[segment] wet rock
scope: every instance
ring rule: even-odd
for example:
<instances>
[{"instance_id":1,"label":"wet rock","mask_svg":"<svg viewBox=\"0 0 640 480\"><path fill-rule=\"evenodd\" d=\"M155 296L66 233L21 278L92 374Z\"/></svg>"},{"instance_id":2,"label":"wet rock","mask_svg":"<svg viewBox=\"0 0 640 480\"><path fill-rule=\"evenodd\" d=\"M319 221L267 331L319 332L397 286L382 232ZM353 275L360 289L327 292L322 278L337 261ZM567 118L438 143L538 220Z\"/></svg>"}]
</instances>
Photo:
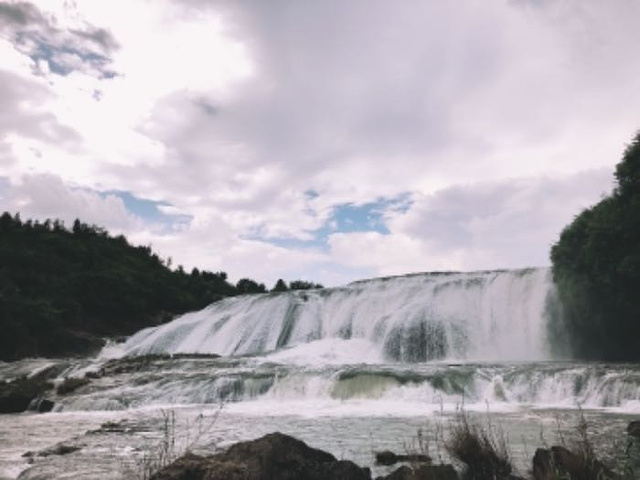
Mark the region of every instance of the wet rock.
<instances>
[{"instance_id":1,"label":"wet rock","mask_svg":"<svg viewBox=\"0 0 640 480\"><path fill-rule=\"evenodd\" d=\"M459 478L457 473L452 465L422 465L416 468L412 468L408 466L402 466L390 474L384 477L378 477L378 480L458 480Z\"/></svg>"},{"instance_id":2,"label":"wet rock","mask_svg":"<svg viewBox=\"0 0 640 480\"><path fill-rule=\"evenodd\" d=\"M37 455L44 457L54 455L65 455L81 450L82 447L73 445L59 444L49 448L42 451Z\"/></svg>"},{"instance_id":3,"label":"wet rock","mask_svg":"<svg viewBox=\"0 0 640 480\"><path fill-rule=\"evenodd\" d=\"M555 474L552 456L550 450L538 448L534 454L533 463L533 478L536 480L553 480Z\"/></svg>"},{"instance_id":4,"label":"wet rock","mask_svg":"<svg viewBox=\"0 0 640 480\"><path fill-rule=\"evenodd\" d=\"M593 479L604 480L617 480L619 477L596 458L587 458L583 455L575 453L564 447L560 446L554 446L549 449L537 449L533 461L533 474L534 480L554 480L558 478L569 478L573 480L589 480Z\"/></svg>"},{"instance_id":5,"label":"wet rock","mask_svg":"<svg viewBox=\"0 0 640 480\"><path fill-rule=\"evenodd\" d=\"M125 419L116 422L106 422L102 424L99 429L93 430L86 432L87 435L94 435L111 434L115 433L120 434L133 434L152 431L152 429L149 425L131 420Z\"/></svg>"},{"instance_id":6,"label":"wet rock","mask_svg":"<svg viewBox=\"0 0 640 480\"><path fill-rule=\"evenodd\" d=\"M170 358L169 354L149 354L140 356L119 358L109 360L100 370L99 372L94 372L94 375L98 377L120 375L120 374L133 373L146 370L151 365L157 362L169 360Z\"/></svg>"},{"instance_id":7,"label":"wet rock","mask_svg":"<svg viewBox=\"0 0 640 480\"><path fill-rule=\"evenodd\" d=\"M640 439L640 420L636 420L630 422L627 427L627 434L636 438Z\"/></svg>"},{"instance_id":8,"label":"wet rock","mask_svg":"<svg viewBox=\"0 0 640 480\"><path fill-rule=\"evenodd\" d=\"M11 381L0 382L0 414L7 413L18 413L26 411L34 399L42 398L46 392L52 389L53 385L50 380L56 376L59 372L59 368L53 367L44 370L30 377L23 377L15 379Z\"/></svg>"},{"instance_id":9,"label":"wet rock","mask_svg":"<svg viewBox=\"0 0 640 480\"><path fill-rule=\"evenodd\" d=\"M150 477L154 480L207 480L228 479L230 480L254 478L249 476L247 465L228 461L218 460L214 457L205 457L188 453Z\"/></svg>"},{"instance_id":10,"label":"wet rock","mask_svg":"<svg viewBox=\"0 0 640 480\"><path fill-rule=\"evenodd\" d=\"M37 452L33 452L29 451L22 455L22 457L30 458L35 457L47 457L57 455L66 455L78 451L82 449L82 447L78 445L72 445L63 443L59 443L43 450Z\"/></svg>"},{"instance_id":11,"label":"wet rock","mask_svg":"<svg viewBox=\"0 0 640 480\"><path fill-rule=\"evenodd\" d=\"M582 456L575 453L562 446L553 446L551 449L551 454L554 464L559 468L565 471L573 477L578 475L582 476L586 474L586 460Z\"/></svg>"},{"instance_id":12,"label":"wet rock","mask_svg":"<svg viewBox=\"0 0 640 480\"><path fill-rule=\"evenodd\" d=\"M84 376L88 378L97 378L144 371L155 365L178 359L213 359L220 358L220 355L214 354L191 354L187 353L181 354L171 354L161 353L159 354L150 354L112 359L107 362L99 371L90 373L90 377L87 375Z\"/></svg>"},{"instance_id":13,"label":"wet rock","mask_svg":"<svg viewBox=\"0 0 640 480\"><path fill-rule=\"evenodd\" d=\"M55 404L53 401L42 397L37 397L31 401L29 405L28 410L40 413L46 413L52 411Z\"/></svg>"},{"instance_id":14,"label":"wet rock","mask_svg":"<svg viewBox=\"0 0 640 480\"><path fill-rule=\"evenodd\" d=\"M37 395L38 391L33 391L27 390L27 386L18 380L11 382L5 382L0 385L0 413L4 414L11 413L17 413L25 411L28 407L34 395Z\"/></svg>"},{"instance_id":15,"label":"wet rock","mask_svg":"<svg viewBox=\"0 0 640 480\"><path fill-rule=\"evenodd\" d=\"M90 383L90 379L86 378L67 377L61 384L57 386L56 391L58 395L66 395L72 393L78 389Z\"/></svg>"},{"instance_id":16,"label":"wet rock","mask_svg":"<svg viewBox=\"0 0 640 480\"><path fill-rule=\"evenodd\" d=\"M431 459L428 455L420 454L416 454L400 455L388 450L384 450L386 451L376 452L375 455L376 463L380 465L390 466L400 462L430 463Z\"/></svg>"},{"instance_id":17,"label":"wet rock","mask_svg":"<svg viewBox=\"0 0 640 480\"><path fill-rule=\"evenodd\" d=\"M386 450L387 451L377 452L375 454L376 463L380 465L384 465L386 466L393 465L399 461L397 456L394 452Z\"/></svg>"},{"instance_id":18,"label":"wet rock","mask_svg":"<svg viewBox=\"0 0 640 480\"><path fill-rule=\"evenodd\" d=\"M127 420L122 420L118 422L111 422L111 421L101 424L100 429L93 431L87 432L90 433L124 433L129 431L131 427Z\"/></svg>"},{"instance_id":19,"label":"wet rock","mask_svg":"<svg viewBox=\"0 0 640 480\"><path fill-rule=\"evenodd\" d=\"M402 466L390 474L386 476L382 477L377 477L376 480L406 480L413 479L413 471L410 467L406 466Z\"/></svg>"},{"instance_id":20,"label":"wet rock","mask_svg":"<svg viewBox=\"0 0 640 480\"><path fill-rule=\"evenodd\" d=\"M252 441L238 443L232 446L224 453L206 457L190 454L182 457L172 464L164 468L151 477L151 480L268 480L272 479L289 480L305 479L310 480L370 480L371 476L368 468L362 468L349 461L339 461L332 454L307 446L304 442L280 433L273 433Z\"/></svg>"}]
</instances>

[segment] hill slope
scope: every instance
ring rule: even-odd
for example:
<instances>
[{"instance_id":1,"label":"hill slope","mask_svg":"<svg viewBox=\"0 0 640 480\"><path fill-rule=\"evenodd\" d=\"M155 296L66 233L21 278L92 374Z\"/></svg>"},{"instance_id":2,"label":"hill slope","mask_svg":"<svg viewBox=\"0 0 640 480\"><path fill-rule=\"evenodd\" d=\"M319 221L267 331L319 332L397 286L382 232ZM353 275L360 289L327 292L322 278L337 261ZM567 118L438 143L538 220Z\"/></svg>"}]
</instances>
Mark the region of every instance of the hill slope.
<instances>
[{"instance_id":1,"label":"hill slope","mask_svg":"<svg viewBox=\"0 0 640 480\"><path fill-rule=\"evenodd\" d=\"M23 222L18 215L4 213L0 218L0 334L0 360L11 360L27 356L53 356L88 353L102 345L102 336L131 334L141 328L167 321L174 315L201 308L218 299L238 293L237 287L229 283L224 272L215 273L197 270L187 273L180 268L174 272L148 247L133 247L123 236L111 237L105 230L76 221L70 231L59 222Z\"/></svg>"}]
</instances>

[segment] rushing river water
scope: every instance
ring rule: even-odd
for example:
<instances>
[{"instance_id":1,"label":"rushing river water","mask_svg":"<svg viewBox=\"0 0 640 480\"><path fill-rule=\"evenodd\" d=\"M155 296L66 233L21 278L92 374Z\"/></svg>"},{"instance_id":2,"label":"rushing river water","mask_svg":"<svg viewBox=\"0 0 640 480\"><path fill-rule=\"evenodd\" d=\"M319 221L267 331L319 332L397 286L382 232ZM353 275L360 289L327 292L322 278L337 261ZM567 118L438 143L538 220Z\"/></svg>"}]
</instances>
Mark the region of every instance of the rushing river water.
<instances>
[{"instance_id":1,"label":"rushing river water","mask_svg":"<svg viewBox=\"0 0 640 480\"><path fill-rule=\"evenodd\" d=\"M30 479L61 478L130 478L160 442L170 417L177 450L189 447L202 453L276 430L291 434L336 455L373 468L376 475L386 471L373 465L373 451L387 449L402 453L427 448L431 457L447 459L444 447L448 431L463 410L472 420L507 438L515 462L524 474L537 447L571 441L583 416L594 444L606 458L614 460L624 451L626 424L640 414L640 365L583 363L554 359L547 324L559 311L548 269L514 271L415 275L358 282L341 288L231 298L159 327L141 331L122 345L106 348L99 358L73 361L26 360L0 366L0 380L32 375L54 363L62 365L60 378L89 378L91 382L66 395L53 395L54 413L7 415L0 418L0 477ZM62 441L80 448L67 455L22 457L26 451L37 451ZM220 354L220 359L201 354Z\"/></svg>"},{"instance_id":2,"label":"rushing river water","mask_svg":"<svg viewBox=\"0 0 640 480\"><path fill-rule=\"evenodd\" d=\"M427 441L430 456L446 458L444 447L447 432L462 409L477 422L505 433L518 467L525 472L536 447L571 441L584 414L594 442L607 456L619 456L624 450L626 424L640 413L640 366L566 363L437 364L332 364L323 366L277 363L268 357L238 358L159 358L151 362L121 361L116 368L70 394L56 397L55 413L43 414L29 413L3 416L0 425L0 477L13 478L29 466L21 455L70 439L83 448L70 455L38 458L23 478L71 478L62 475L75 471L73 478L126 478L148 449L154 450L161 438L164 416L175 411L175 431L181 445L192 444L195 450L204 452L275 431L291 434L336 455L374 468L372 451L390 449L399 452L418 450L419 431ZM105 360L71 363L63 376L79 376L103 368ZM49 363L42 360L5 365L0 373L6 377L32 369L36 371ZM126 428L83 436L86 431L99 430L101 423L125 421Z\"/></svg>"}]
</instances>

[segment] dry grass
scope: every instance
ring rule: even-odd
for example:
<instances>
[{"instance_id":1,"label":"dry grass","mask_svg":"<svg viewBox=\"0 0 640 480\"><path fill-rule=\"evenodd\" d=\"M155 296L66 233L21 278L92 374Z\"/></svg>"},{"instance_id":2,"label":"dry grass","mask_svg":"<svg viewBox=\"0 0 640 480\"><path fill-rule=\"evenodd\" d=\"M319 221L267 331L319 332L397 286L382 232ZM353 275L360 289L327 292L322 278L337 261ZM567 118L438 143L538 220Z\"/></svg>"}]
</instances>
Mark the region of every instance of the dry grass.
<instances>
[{"instance_id":1,"label":"dry grass","mask_svg":"<svg viewBox=\"0 0 640 480\"><path fill-rule=\"evenodd\" d=\"M465 412L460 412L451 426L449 435L445 442L445 448L451 458L464 465L463 479L468 480L500 480L509 478L514 470L511 460L506 439L503 430L494 428L490 425L482 426L475 422L471 422Z\"/></svg>"},{"instance_id":2,"label":"dry grass","mask_svg":"<svg viewBox=\"0 0 640 480\"><path fill-rule=\"evenodd\" d=\"M575 435L573 439L569 441L569 449L574 455L582 471L581 477L585 480L637 480L635 473L630 465L629 451L627 448L626 463L622 468L623 472L618 475L608 468L598 455L588 434L588 424L581 408L579 408L580 415L578 423L575 428ZM562 473L557 477L562 479Z\"/></svg>"},{"instance_id":3,"label":"dry grass","mask_svg":"<svg viewBox=\"0 0 640 480\"><path fill-rule=\"evenodd\" d=\"M212 415L206 416L202 413L198 415L193 423L186 422L185 426L178 428L174 410L161 410L162 418L160 439L149 448L144 451L142 455L134 460L134 464L122 468L123 472L123 478L141 480L149 480L154 474L180 457L191 452L203 441L203 437L212 431L224 405L220 404L217 409Z\"/></svg>"},{"instance_id":4,"label":"dry grass","mask_svg":"<svg viewBox=\"0 0 640 480\"><path fill-rule=\"evenodd\" d=\"M151 448L145 451L141 457L135 460L135 467L126 473L130 478L136 478L139 480L148 480L153 474L174 461L178 456L176 449L176 427L175 412L162 410L162 435L159 441Z\"/></svg>"}]
</instances>

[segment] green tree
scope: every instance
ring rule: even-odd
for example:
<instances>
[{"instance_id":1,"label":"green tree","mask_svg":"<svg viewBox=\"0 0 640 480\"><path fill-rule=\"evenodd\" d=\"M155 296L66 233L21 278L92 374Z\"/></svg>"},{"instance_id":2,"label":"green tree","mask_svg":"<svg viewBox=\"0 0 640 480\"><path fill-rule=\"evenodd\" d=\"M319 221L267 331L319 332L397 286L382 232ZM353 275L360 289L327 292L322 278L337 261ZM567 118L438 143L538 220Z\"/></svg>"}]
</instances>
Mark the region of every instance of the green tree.
<instances>
[{"instance_id":1,"label":"green tree","mask_svg":"<svg viewBox=\"0 0 640 480\"><path fill-rule=\"evenodd\" d=\"M568 332L575 354L583 358L613 360L640 360L640 239L640 131L625 151L621 162L617 165L615 173L617 184L613 194L578 215L570 225L565 228L551 251L554 277L563 307L562 320Z\"/></svg>"},{"instance_id":2,"label":"green tree","mask_svg":"<svg viewBox=\"0 0 640 480\"><path fill-rule=\"evenodd\" d=\"M130 334L142 328L166 321L179 314L199 309L222 298L239 293L235 285L228 283L226 272L211 272L194 268L189 274L182 268L173 271L147 246L131 246L124 236L111 237L104 229L75 220L70 232L59 220L39 222L28 220L23 223L19 216L6 213L0 215L0 332L0 360L11 360L30 355L54 356L86 353L100 345L104 336Z\"/></svg>"},{"instance_id":3,"label":"green tree","mask_svg":"<svg viewBox=\"0 0 640 480\"><path fill-rule=\"evenodd\" d=\"M324 288L323 285L301 280L295 280L290 282L289 288L292 290L304 290Z\"/></svg>"},{"instance_id":4,"label":"green tree","mask_svg":"<svg viewBox=\"0 0 640 480\"><path fill-rule=\"evenodd\" d=\"M289 289L286 283L282 279L278 279L271 291L274 292L284 292L289 290Z\"/></svg>"},{"instance_id":5,"label":"green tree","mask_svg":"<svg viewBox=\"0 0 640 480\"><path fill-rule=\"evenodd\" d=\"M229 283L226 272L213 272L193 268L189 273L181 266L174 270L147 246L132 246L122 234L112 238L105 229L76 220L69 231L60 220L22 221L19 214L3 213L0 217L0 333L0 360L13 360L26 356L55 356L85 354L100 347L103 337L128 335L142 328L159 324L187 311L197 310L228 296L266 292L265 285L245 277L235 284ZM288 291L286 283L280 279L273 290Z\"/></svg>"},{"instance_id":6,"label":"green tree","mask_svg":"<svg viewBox=\"0 0 640 480\"><path fill-rule=\"evenodd\" d=\"M264 293L266 292L266 288L264 284L256 282L250 279L246 278L242 278L236 283L236 288L239 294L249 294Z\"/></svg>"}]
</instances>

